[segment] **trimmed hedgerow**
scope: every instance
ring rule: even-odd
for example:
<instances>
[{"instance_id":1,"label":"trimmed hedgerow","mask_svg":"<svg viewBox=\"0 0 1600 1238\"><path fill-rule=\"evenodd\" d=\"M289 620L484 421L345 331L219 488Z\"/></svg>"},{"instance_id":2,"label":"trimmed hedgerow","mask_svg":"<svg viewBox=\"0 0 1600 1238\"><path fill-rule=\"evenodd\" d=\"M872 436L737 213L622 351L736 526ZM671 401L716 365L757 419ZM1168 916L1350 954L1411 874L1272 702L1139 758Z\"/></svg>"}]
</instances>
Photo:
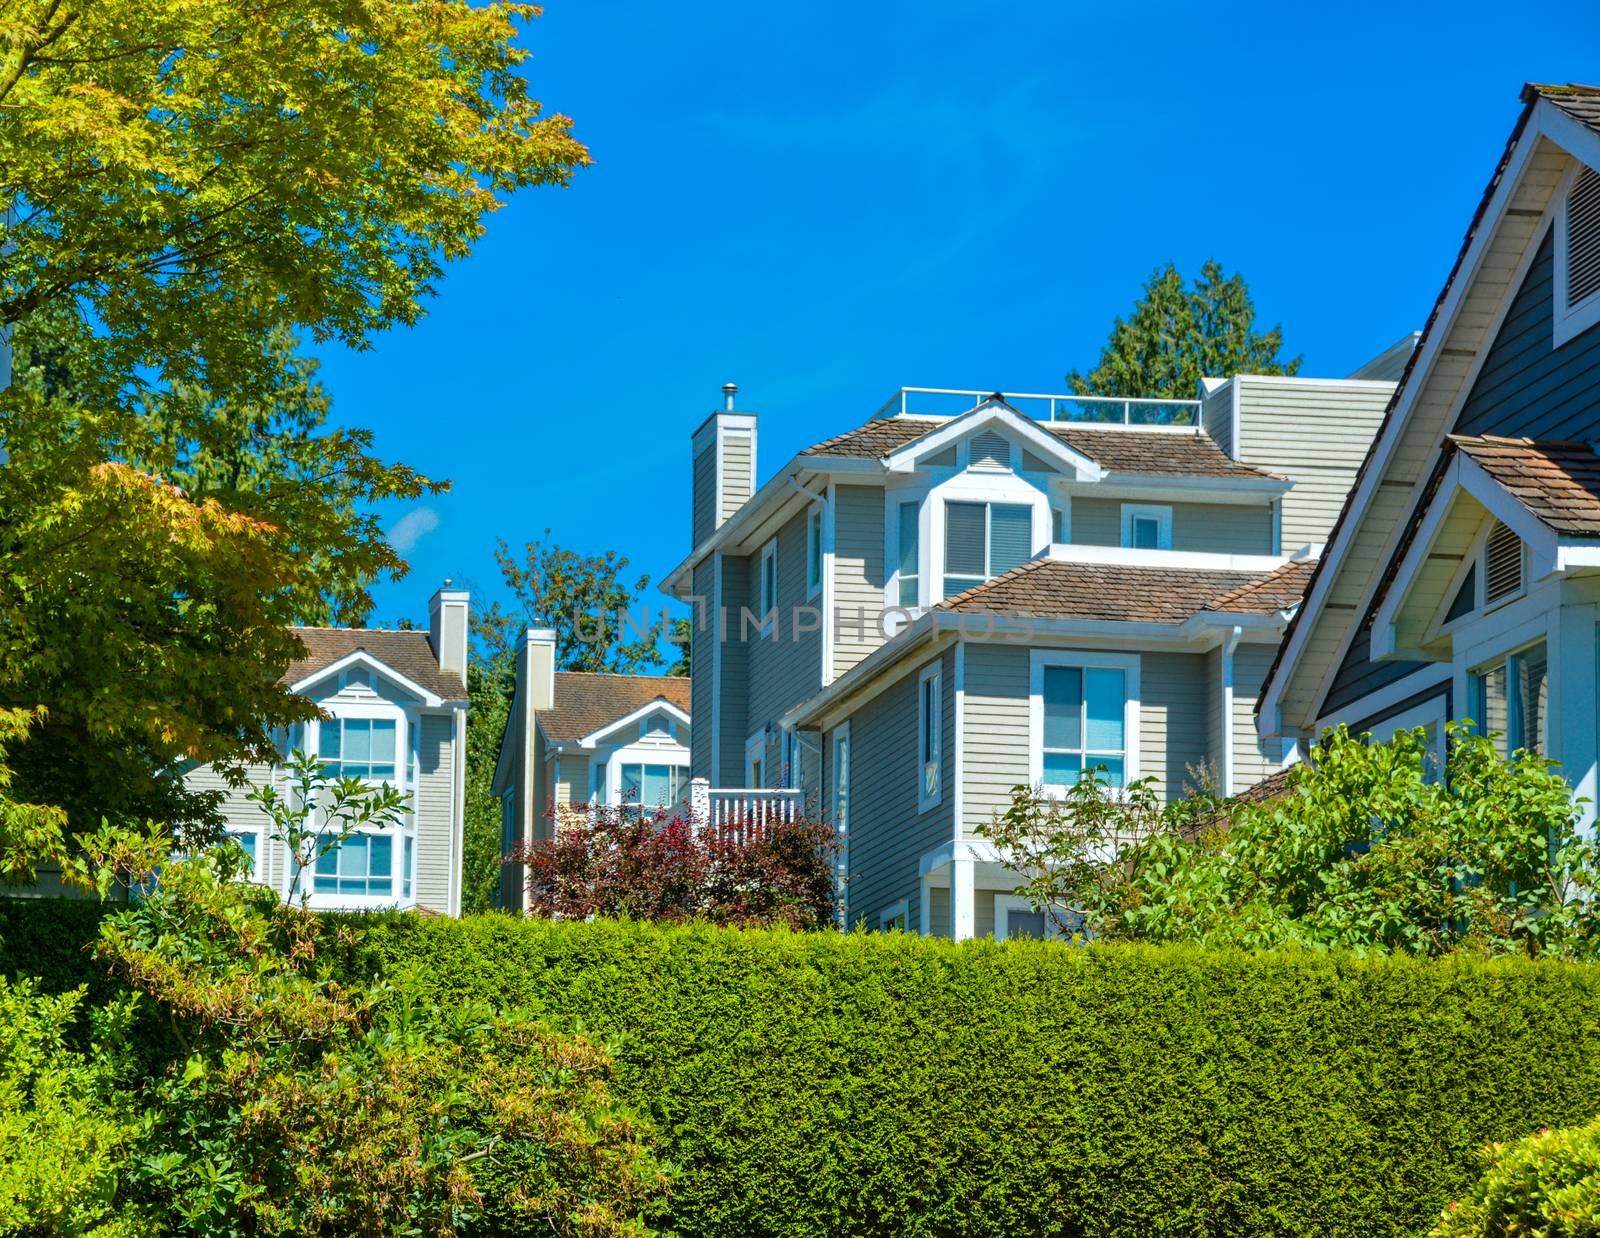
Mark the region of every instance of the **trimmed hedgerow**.
<instances>
[{"instance_id":1,"label":"trimmed hedgerow","mask_svg":"<svg viewBox=\"0 0 1600 1238\"><path fill-rule=\"evenodd\" d=\"M660 1151L682 1169L658 1225L685 1235L985 1234L1134 1235L1420 1234L1478 1178L1482 1146L1600 1113L1600 967L1559 963L1236 953L1181 947L1074 948L1051 943L945 943L908 936L815 934L604 922L557 924L489 916L458 922L396 916L368 918L354 947L326 938L325 959L351 978L384 975L406 991L524 1006L613 1042L618 1096L654 1115ZM16 920L0 922L1 952L15 946Z\"/></svg>"}]
</instances>

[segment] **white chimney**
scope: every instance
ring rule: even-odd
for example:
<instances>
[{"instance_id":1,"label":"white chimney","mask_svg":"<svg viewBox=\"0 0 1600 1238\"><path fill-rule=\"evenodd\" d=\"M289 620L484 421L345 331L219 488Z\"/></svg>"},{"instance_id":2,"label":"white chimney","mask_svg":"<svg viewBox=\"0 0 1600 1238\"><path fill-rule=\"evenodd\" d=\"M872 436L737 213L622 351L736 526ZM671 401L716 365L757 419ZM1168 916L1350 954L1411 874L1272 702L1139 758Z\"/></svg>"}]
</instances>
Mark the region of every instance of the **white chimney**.
<instances>
[{"instance_id":1,"label":"white chimney","mask_svg":"<svg viewBox=\"0 0 1600 1238\"><path fill-rule=\"evenodd\" d=\"M709 415L692 436L691 544L697 546L755 492L757 416L752 413L736 411L737 385L731 382L723 385L723 407Z\"/></svg>"},{"instance_id":2,"label":"white chimney","mask_svg":"<svg viewBox=\"0 0 1600 1238\"><path fill-rule=\"evenodd\" d=\"M530 628L525 632L528 700L530 710L549 710L553 705L556 646L556 634L553 628Z\"/></svg>"},{"instance_id":3,"label":"white chimney","mask_svg":"<svg viewBox=\"0 0 1600 1238\"><path fill-rule=\"evenodd\" d=\"M465 677L467 664L469 613L469 592L451 588L452 582L447 579L431 598L429 605L429 642L442 670Z\"/></svg>"}]
</instances>

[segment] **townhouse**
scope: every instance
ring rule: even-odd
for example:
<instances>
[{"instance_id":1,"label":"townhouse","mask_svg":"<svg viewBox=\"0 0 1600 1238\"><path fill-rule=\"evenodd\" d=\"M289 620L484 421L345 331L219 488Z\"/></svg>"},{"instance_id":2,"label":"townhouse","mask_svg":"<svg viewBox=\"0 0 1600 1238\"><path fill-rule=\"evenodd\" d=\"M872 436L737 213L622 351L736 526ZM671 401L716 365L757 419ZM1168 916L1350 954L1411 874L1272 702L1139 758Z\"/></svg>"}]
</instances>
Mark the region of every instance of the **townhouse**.
<instances>
[{"instance_id":1,"label":"townhouse","mask_svg":"<svg viewBox=\"0 0 1600 1238\"><path fill-rule=\"evenodd\" d=\"M1529 84L1523 91L1523 108L1396 394L1341 514L1260 701L1259 726L1264 735L1303 739L1339 722L1385 737L1400 728L1425 727L1440 747L1444 721L1466 717L1498 736L1503 751L1525 747L1555 758L1594 816L1600 631L1600 189L1600 89Z\"/></svg>"},{"instance_id":2,"label":"townhouse","mask_svg":"<svg viewBox=\"0 0 1600 1238\"><path fill-rule=\"evenodd\" d=\"M1017 879L976 832L1023 782L1061 788L1087 765L1103 765L1117 783L1151 777L1162 796L1179 795L1203 767L1227 790L1239 790L1283 765L1285 743L1258 737L1251 723L1259 686L1414 341L1408 337L1349 380L1242 377L1206 383L1200 401L1130 400L903 389L868 421L805 449L757 488L758 417L735 407L736 389L692 436L691 552L662 586L691 607L691 773L708 781L710 801L758 812L775 801L811 803L830 816L846 847L844 899L849 922L956 936L1007 935L1026 913L1005 900Z\"/></svg>"},{"instance_id":3,"label":"townhouse","mask_svg":"<svg viewBox=\"0 0 1600 1238\"><path fill-rule=\"evenodd\" d=\"M396 787L408 798L405 812L388 827L360 829L301 872L297 889L316 910L415 909L450 915L460 915L465 788L469 595L446 584L430 598L427 630L295 627L305 652L281 677L289 690L307 697L321 709L321 718L291 728L282 738L282 752L301 750L315 755L329 772ZM226 829L250 855L253 879L287 897L295 882L297 860L269 832L263 810L246 797L249 785L284 778L278 766L249 766L246 786L236 785L210 766L200 765L186 772L190 785L220 792Z\"/></svg>"},{"instance_id":4,"label":"townhouse","mask_svg":"<svg viewBox=\"0 0 1600 1238\"><path fill-rule=\"evenodd\" d=\"M491 786L501 806L501 853L509 857L523 844L552 838L565 810L607 806L618 810L673 808L688 801L690 776L690 680L682 677L558 671L555 631L533 627L522 634L515 649L515 688ZM504 863L496 902L502 908L523 909L525 873L521 864Z\"/></svg>"}]
</instances>

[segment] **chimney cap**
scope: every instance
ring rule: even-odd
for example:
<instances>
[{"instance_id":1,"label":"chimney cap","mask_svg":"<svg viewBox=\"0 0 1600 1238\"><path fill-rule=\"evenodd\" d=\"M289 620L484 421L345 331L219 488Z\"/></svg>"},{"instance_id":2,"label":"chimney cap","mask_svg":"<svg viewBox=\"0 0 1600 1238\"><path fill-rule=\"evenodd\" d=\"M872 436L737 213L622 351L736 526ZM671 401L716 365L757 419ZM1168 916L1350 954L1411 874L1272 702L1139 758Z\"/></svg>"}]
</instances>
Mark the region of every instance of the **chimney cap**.
<instances>
[{"instance_id":1,"label":"chimney cap","mask_svg":"<svg viewBox=\"0 0 1600 1238\"><path fill-rule=\"evenodd\" d=\"M722 389L724 397L726 411L733 411L735 407L735 399L738 389L737 384L729 382L723 385Z\"/></svg>"}]
</instances>

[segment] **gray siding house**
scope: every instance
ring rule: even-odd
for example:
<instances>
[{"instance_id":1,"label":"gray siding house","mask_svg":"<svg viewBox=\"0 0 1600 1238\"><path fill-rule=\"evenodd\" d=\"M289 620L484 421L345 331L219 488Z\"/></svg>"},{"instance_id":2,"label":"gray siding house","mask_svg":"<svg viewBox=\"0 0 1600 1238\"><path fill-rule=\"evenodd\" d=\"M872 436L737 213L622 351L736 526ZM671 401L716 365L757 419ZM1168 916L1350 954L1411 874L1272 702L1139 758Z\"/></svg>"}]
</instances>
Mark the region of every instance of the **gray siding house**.
<instances>
[{"instance_id":1,"label":"gray siding house","mask_svg":"<svg viewBox=\"0 0 1600 1238\"><path fill-rule=\"evenodd\" d=\"M594 806L672 808L688 801L692 735L689 680L682 677L556 671L556 635L549 629L528 629L517 643L515 689L491 787L501 806L501 855L511 855L519 846L552 838L566 810L584 812ZM524 871L520 864L503 864L497 906L519 910L525 908Z\"/></svg>"},{"instance_id":2,"label":"gray siding house","mask_svg":"<svg viewBox=\"0 0 1600 1238\"><path fill-rule=\"evenodd\" d=\"M320 706L321 718L295 727L284 738L284 751L298 749L317 755L331 770L398 787L409 799L409 810L391 828L362 830L300 874L299 887L315 910L355 910L393 907L456 915L460 913L465 779L466 672L469 595L447 585L431 597L428 630L295 628L306 652L282 677L288 688ZM280 843L268 837L262 810L210 766L197 766L187 776L192 786L223 791L226 827L251 855L254 879L288 897L295 863ZM283 777L276 767L259 766L246 771L252 783Z\"/></svg>"},{"instance_id":3,"label":"gray siding house","mask_svg":"<svg viewBox=\"0 0 1600 1238\"><path fill-rule=\"evenodd\" d=\"M1600 641L1600 296L1600 89L1529 85L1519 119L1384 422L1368 454L1260 703L1259 727L1265 736L1309 737L1338 722L1382 735L1420 725L1438 737L1446 719L1468 718L1500 736L1502 747L1534 749L1558 760L1592 816L1596 794L1597 645Z\"/></svg>"},{"instance_id":4,"label":"gray siding house","mask_svg":"<svg viewBox=\"0 0 1600 1238\"><path fill-rule=\"evenodd\" d=\"M1023 783L1062 787L1086 764L1107 766L1118 781L1152 777L1162 795L1179 795L1201 766L1233 792L1282 767L1285 745L1258 739L1251 722L1256 696L1319 547L1395 386L1389 380L1242 379L1206 384L1203 401L1109 400L904 389L871 419L804 450L757 489L757 417L727 404L693 434L692 551L662 586L691 607L694 733L690 769L711 784L710 797L752 812L775 800L815 803L846 841L844 900L849 922L964 937L1009 933L1011 875L976 833Z\"/></svg>"}]
</instances>

